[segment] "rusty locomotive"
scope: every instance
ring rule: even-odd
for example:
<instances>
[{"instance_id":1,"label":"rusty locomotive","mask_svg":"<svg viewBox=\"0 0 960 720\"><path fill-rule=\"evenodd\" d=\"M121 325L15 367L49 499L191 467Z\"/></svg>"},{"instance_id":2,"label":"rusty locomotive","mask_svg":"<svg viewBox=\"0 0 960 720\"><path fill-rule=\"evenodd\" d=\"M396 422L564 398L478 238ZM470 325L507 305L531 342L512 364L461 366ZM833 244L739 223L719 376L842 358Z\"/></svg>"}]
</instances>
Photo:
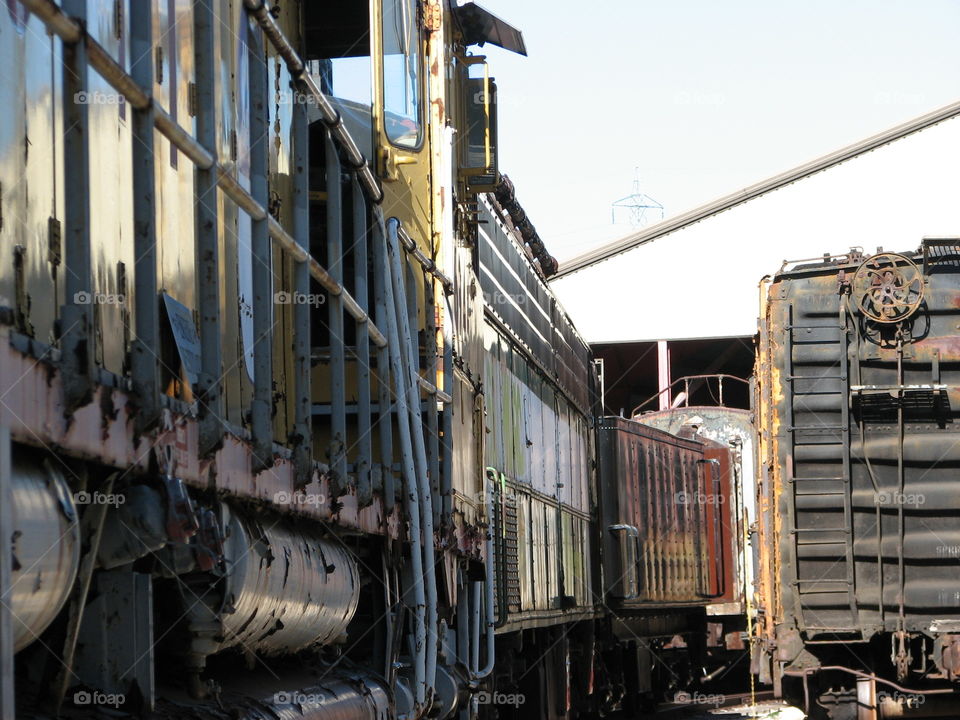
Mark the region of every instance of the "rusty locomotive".
<instances>
[{"instance_id":1,"label":"rusty locomotive","mask_svg":"<svg viewBox=\"0 0 960 720\"><path fill-rule=\"evenodd\" d=\"M475 47L489 42L524 53L522 34L475 4L402 0L266 3L261 0L15 0L0 15L3 117L0 132L0 716L68 716L399 718L603 714L710 675L742 646L742 553L740 504L715 502L736 494L739 455L687 428L682 438L597 412L597 376L590 351L545 283L556 267L496 162L496 84Z\"/></svg>"}]
</instances>

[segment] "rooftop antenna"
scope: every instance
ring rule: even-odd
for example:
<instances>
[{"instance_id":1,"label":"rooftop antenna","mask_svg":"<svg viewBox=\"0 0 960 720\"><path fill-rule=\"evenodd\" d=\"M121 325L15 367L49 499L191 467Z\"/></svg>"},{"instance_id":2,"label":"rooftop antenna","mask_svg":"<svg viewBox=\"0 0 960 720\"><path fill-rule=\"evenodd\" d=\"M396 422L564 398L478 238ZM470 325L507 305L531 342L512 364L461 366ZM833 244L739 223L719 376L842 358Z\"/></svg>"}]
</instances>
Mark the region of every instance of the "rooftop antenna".
<instances>
[{"instance_id":1,"label":"rooftop antenna","mask_svg":"<svg viewBox=\"0 0 960 720\"><path fill-rule=\"evenodd\" d=\"M635 168L635 177L631 194L612 203L611 208L611 222L617 225L619 217L620 222L626 222L632 227L646 227L650 221L649 215L655 216L654 223L664 219L664 208L660 203L640 190L639 168Z\"/></svg>"}]
</instances>

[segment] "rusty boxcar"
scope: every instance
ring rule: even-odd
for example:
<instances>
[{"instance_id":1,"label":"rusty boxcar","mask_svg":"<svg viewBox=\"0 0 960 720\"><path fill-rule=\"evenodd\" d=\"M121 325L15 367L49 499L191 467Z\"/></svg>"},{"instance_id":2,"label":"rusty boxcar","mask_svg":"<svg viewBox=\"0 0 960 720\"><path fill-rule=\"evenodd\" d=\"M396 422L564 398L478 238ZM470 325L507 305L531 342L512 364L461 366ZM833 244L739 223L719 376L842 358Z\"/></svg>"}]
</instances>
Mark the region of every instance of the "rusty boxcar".
<instances>
[{"instance_id":1,"label":"rusty boxcar","mask_svg":"<svg viewBox=\"0 0 960 720\"><path fill-rule=\"evenodd\" d=\"M955 239L926 239L918 251L864 255L859 251L786 267L768 284L760 328L757 374L762 477L760 519L763 664L757 669L784 693L806 694L812 713L826 706L839 718L844 703L857 703L861 718L910 715L919 705L932 714L938 697L956 691L960 635L960 587L956 493L958 378L960 367L960 247Z\"/></svg>"}]
</instances>

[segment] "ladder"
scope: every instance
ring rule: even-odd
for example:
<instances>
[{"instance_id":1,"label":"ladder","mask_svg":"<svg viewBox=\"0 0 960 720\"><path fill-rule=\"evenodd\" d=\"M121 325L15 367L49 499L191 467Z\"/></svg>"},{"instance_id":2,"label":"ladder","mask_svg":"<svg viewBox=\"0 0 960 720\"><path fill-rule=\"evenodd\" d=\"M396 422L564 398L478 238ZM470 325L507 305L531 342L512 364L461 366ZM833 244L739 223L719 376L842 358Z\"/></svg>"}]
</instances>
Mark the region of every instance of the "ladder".
<instances>
[{"instance_id":1,"label":"ladder","mask_svg":"<svg viewBox=\"0 0 960 720\"><path fill-rule=\"evenodd\" d=\"M839 634L861 633L856 595L850 444L849 366L848 343L850 330L842 296L838 295L839 304L836 315L802 319L803 324L795 324L795 309L792 303L788 308L788 324L785 330L786 374L788 397L788 433L790 457L787 467L787 480L792 490L790 506L790 531L794 561L792 588L795 613L801 630ZM842 527L834 521L829 528L802 519L798 507L804 497L833 496L842 504ZM806 612L815 617L824 609L810 603L810 595L846 594L850 612L850 622L833 628L829 623L806 624ZM842 577L801 577L800 560L806 557L803 549L812 546L832 548L836 551L816 555L836 560L830 570L843 563ZM821 475L805 466L813 464L797 458L798 449L813 446L827 448L829 456L816 462L839 465L839 471ZM825 353L815 364L797 361L795 349L801 346L835 346L835 362L828 366L830 356ZM817 423L817 415L824 407L834 416L839 408L839 424ZM803 407L816 397L817 409Z\"/></svg>"}]
</instances>

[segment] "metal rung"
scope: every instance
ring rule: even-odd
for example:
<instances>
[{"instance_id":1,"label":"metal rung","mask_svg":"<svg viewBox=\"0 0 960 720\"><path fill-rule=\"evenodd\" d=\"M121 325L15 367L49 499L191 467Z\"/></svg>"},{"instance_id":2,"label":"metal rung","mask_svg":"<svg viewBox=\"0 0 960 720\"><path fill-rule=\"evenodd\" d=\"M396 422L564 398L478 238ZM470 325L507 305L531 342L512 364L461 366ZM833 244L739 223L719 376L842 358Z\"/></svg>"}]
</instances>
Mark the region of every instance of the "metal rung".
<instances>
[{"instance_id":1,"label":"metal rung","mask_svg":"<svg viewBox=\"0 0 960 720\"><path fill-rule=\"evenodd\" d=\"M825 430L838 431L847 431L848 428L838 425L826 425L822 426L788 426L787 430L790 432L801 431Z\"/></svg>"},{"instance_id":2,"label":"metal rung","mask_svg":"<svg viewBox=\"0 0 960 720\"><path fill-rule=\"evenodd\" d=\"M786 378L791 381L796 380L829 380L836 379L845 381L848 377L841 375L829 375L811 376L789 375Z\"/></svg>"},{"instance_id":3,"label":"metal rung","mask_svg":"<svg viewBox=\"0 0 960 720\"><path fill-rule=\"evenodd\" d=\"M810 578L798 578L791 583L797 585L805 583L835 584L852 585L853 583L847 579L829 578L816 579Z\"/></svg>"},{"instance_id":4,"label":"metal rung","mask_svg":"<svg viewBox=\"0 0 960 720\"><path fill-rule=\"evenodd\" d=\"M795 533L820 532L838 532L849 533L849 529L844 527L834 528L822 528L814 527L812 528L795 528L790 532Z\"/></svg>"},{"instance_id":5,"label":"metal rung","mask_svg":"<svg viewBox=\"0 0 960 720\"><path fill-rule=\"evenodd\" d=\"M807 493L799 493L795 491L794 496L798 498L805 497L837 496L844 496L847 494L846 491L815 492Z\"/></svg>"},{"instance_id":6,"label":"metal rung","mask_svg":"<svg viewBox=\"0 0 960 720\"><path fill-rule=\"evenodd\" d=\"M821 626L807 626L803 629L806 631L821 631L832 632L837 634L846 633L861 633L861 628L841 628Z\"/></svg>"},{"instance_id":7,"label":"metal rung","mask_svg":"<svg viewBox=\"0 0 960 720\"><path fill-rule=\"evenodd\" d=\"M797 541L796 543L797 547L807 547L816 546L835 545L845 549L847 545L846 541L826 540L822 540L820 541L815 541L803 542Z\"/></svg>"},{"instance_id":8,"label":"metal rung","mask_svg":"<svg viewBox=\"0 0 960 720\"><path fill-rule=\"evenodd\" d=\"M847 394L843 391L827 390L815 390L811 391L794 391L793 394L794 397L798 396L827 395L843 395Z\"/></svg>"},{"instance_id":9,"label":"metal rung","mask_svg":"<svg viewBox=\"0 0 960 720\"><path fill-rule=\"evenodd\" d=\"M809 477L794 477L789 480L789 482L793 482L820 481L841 481L846 482L846 477L819 477L815 478Z\"/></svg>"},{"instance_id":10,"label":"metal rung","mask_svg":"<svg viewBox=\"0 0 960 720\"><path fill-rule=\"evenodd\" d=\"M818 329L836 329L840 330L847 329L843 326L838 324L836 325L818 325L812 326L790 325L784 326L788 329L809 329L813 330Z\"/></svg>"},{"instance_id":11,"label":"metal rung","mask_svg":"<svg viewBox=\"0 0 960 720\"><path fill-rule=\"evenodd\" d=\"M844 440L840 439L838 440L827 440L823 442L801 442L797 440L794 441L794 446L819 446L842 445L844 444Z\"/></svg>"}]
</instances>

